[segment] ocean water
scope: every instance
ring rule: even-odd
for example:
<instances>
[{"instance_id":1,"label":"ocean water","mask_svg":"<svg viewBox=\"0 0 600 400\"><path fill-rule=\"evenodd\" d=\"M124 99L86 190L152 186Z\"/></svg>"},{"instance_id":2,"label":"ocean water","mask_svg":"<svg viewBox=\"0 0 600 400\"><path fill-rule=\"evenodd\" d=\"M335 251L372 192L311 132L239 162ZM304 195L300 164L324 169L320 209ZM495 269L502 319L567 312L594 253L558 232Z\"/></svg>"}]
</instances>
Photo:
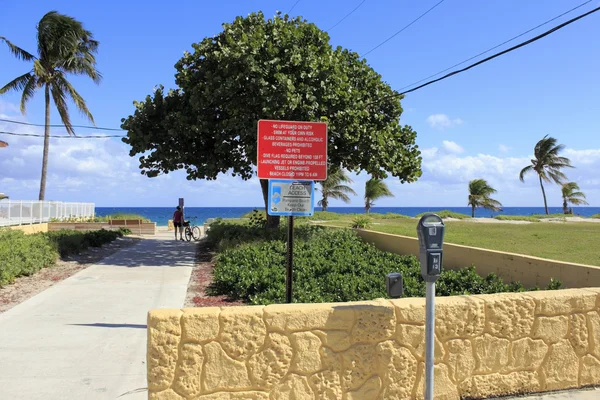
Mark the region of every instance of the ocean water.
<instances>
[{"instance_id":1,"label":"ocean water","mask_svg":"<svg viewBox=\"0 0 600 400\"><path fill-rule=\"evenodd\" d=\"M158 226L166 226L168 221L173 216L174 208L168 207L96 207L96 215L103 216L119 212L139 214L157 223ZM238 218L255 208L264 209L261 207L185 207L186 219L195 219L196 224L202 224L207 218ZM471 207L373 207L370 212L377 213L395 213L414 216L424 212L433 212L445 210L471 215ZM505 207L502 212L492 212L482 209L476 209L476 217L491 217L499 215L524 215L543 214L545 211L543 207ZM600 213L600 207L573 207L573 214L586 217ZM355 213L360 214L365 212L363 207L330 207L328 211L346 214ZM550 213L559 214L563 212L561 207L549 207ZM317 206L314 210L321 210Z\"/></svg>"}]
</instances>

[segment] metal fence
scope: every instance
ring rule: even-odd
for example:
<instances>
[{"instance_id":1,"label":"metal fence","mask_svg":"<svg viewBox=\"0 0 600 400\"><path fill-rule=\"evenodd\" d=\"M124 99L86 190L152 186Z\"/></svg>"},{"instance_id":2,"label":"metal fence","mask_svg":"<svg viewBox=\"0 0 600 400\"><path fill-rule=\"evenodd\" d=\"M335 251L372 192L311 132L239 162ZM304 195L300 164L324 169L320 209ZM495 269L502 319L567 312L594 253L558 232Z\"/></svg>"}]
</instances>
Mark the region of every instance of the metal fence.
<instances>
[{"instance_id":1,"label":"metal fence","mask_svg":"<svg viewBox=\"0 0 600 400\"><path fill-rule=\"evenodd\" d=\"M24 225L47 222L53 219L84 218L93 218L95 215L95 203L79 203L46 201L18 201L17 200L0 200L0 226Z\"/></svg>"}]
</instances>

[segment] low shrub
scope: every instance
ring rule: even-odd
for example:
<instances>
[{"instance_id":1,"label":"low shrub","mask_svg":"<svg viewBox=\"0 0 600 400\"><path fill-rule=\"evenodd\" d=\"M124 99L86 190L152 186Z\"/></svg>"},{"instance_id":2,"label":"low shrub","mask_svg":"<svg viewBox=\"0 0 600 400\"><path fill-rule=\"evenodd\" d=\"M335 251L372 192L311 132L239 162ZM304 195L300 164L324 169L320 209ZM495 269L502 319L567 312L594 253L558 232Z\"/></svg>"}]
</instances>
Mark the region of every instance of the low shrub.
<instances>
[{"instance_id":1,"label":"low shrub","mask_svg":"<svg viewBox=\"0 0 600 400\"><path fill-rule=\"evenodd\" d=\"M111 214L104 216L86 217L82 217L70 216L62 218L51 218L49 222L91 222L89 223L98 222L107 222L110 220L140 220L143 222L152 222L147 218L141 215L132 213L123 213L119 212L117 213Z\"/></svg>"},{"instance_id":2,"label":"low shrub","mask_svg":"<svg viewBox=\"0 0 600 400\"><path fill-rule=\"evenodd\" d=\"M34 274L42 268L53 265L59 257L63 257L81 252L89 247L99 247L114 240L118 237L131 233L128 229L121 229L117 231L110 231L102 230L98 231L80 232L69 230L65 230L27 235L20 231L8 229L0 229L0 287L13 282L15 278Z\"/></svg>"},{"instance_id":3,"label":"low shrub","mask_svg":"<svg viewBox=\"0 0 600 400\"><path fill-rule=\"evenodd\" d=\"M401 272L404 279L405 297L425 297L425 284L420 273L420 266L416 257L399 255L381 251L361 240L353 231L345 229L328 229L320 227L307 227L294 244L294 302L338 302L368 300L386 297L385 275L391 272ZM225 295L233 299L240 299L251 304L264 304L279 303L285 301L285 274L286 246L282 238L263 238L259 240L255 236L253 240L225 249L218 254L213 274L213 283L209 290L212 295ZM438 282L436 293L443 296L454 295L493 293L526 290L520 283L504 283L501 278L493 274L484 277L477 275L475 267L471 266L458 271L444 270ZM551 289L560 287L554 283ZM226 225L219 228L226 231Z\"/></svg>"},{"instance_id":4,"label":"low shrub","mask_svg":"<svg viewBox=\"0 0 600 400\"><path fill-rule=\"evenodd\" d=\"M590 217L590 218L599 219L600 219L600 212L599 214L595 214Z\"/></svg>"},{"instance_id":5,"label":"low shrub","mask_svg":"<svg viewBox=\"0 0 600 400\"><path fill-rule=\"evenodd\" d=\"M559 214L532 214L531 216L535 218L542 219L556 218L560 219L564 219L568 216L573 216L571 215L567 215L563 213Z\"/></svg>"},{"instance_id":6,"label":"low shrub","mask_svg":"<svg viewBox=\"0 0 600 400\"><path fill-rule=\"evenodd\" d=\"M368 229L371 225L371 220L369 217L363 216L358 216L353 219L351 223L351 227L354 229Z\"/></svg>"},{"instance_id":7,"label":"low shrub","mask_svg":"<svg viewBox=\"0 0 600 400\"><path fill-rule=\"evenodd\" d=\"M540 222L542 221L538 218L530 216L525 216L503 215L499 215L494 217L494 219L506 221L521 221L536 222Z\"/></svg>"},{"instance_id":8,"label":"low shrub","mask_svg":"<svg viewBox=\"0 0 600 400\"><path fill-rule=\"evenodd\" d=\"M472 217L468 215L447 210L442 210L440 211L431 212L445 219L445 218L464 219L469 219ZM431 213L429 212L425 213L417 214L416 218L420 218L426 214L427 214Z\"/></svg>"}]
</instances>

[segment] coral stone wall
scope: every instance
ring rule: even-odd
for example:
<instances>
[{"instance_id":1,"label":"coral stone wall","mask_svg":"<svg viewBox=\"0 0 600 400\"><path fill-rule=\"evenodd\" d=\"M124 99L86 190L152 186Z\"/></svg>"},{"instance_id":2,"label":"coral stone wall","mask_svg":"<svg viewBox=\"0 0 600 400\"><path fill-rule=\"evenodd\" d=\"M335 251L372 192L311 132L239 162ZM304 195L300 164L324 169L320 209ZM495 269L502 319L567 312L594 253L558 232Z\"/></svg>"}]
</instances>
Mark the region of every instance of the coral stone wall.
<instances>
[{"instance_id":1,"label":"coral stone wall","mask_svg":"<svg viewBox=\"0 0 600 400\"><path fill-rule=\"evenodd\" d=\"M276 305L267 306L152 310L148 319L148 386L150 399L188 399L207 400L230 399L346 399L350 400L423 398L425 300L420 298L406 299L348 303ZM553 390L600 384L600 340L599 289L574 289L558 291L436 298L435 399L484 398L492 396Z\"/></svg>"}]
</instances>

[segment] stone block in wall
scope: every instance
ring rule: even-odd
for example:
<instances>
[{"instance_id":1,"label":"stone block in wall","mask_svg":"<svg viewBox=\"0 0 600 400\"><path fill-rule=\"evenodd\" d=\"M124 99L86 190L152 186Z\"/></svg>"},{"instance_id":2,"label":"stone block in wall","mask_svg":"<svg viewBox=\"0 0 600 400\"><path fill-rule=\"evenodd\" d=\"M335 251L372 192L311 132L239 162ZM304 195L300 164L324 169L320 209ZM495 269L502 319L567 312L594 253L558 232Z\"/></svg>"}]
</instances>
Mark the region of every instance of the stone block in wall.
<instances>
[{"instance_id":1,"label":"stone block in wall","mask_svg":"<svg viewBox=\"0 0 600 400\"><path fill-rule=\"evenodd\" d=\"M355 323L352 329L351 335L351 339L354 343L361 342L379 342L391 338L395 331L396 323L395 311L394 307L389 301L378 299L378 300L366 302L358 302L354 304L355 318Z\"/></svg>"},{"instance_id":2,"label":"stone block in wall","mask_svg":"<svg viewBox=\"0 0 600 400\"><path fill-rule=\"evenodd\" d=\"M328 400L337 400L342 398L341 380L339 372L335 370L325 370L312 375L309 379L309 383L315 395L315 399Z\"/></svg>"},{"instance_id":3,"label":"stone block in wall","mask_svg":"<svg viewBox=\"0 0 600 400\"><path fill-rule=\"evenodd\" d=\"M519 371L528 370L535 371L540 367L549 349L548 345L541 340L534 340L530 338L525 338L514 341L510 345L508 371Z\"/></svg>"},{"instance_id":4,"label":"stone block in wall","mask_svg":"<svg viewBox=\"0 0 600 400\"><path fill-rule=\"evenodd\" d=\"M468 338L478 336L483 333L485 325L485 304L483 300L472 296L454 296L450 297L441 297L436 300L435 320L436 326L436 334L443 343L446 339L460 338Z\"/></svg>"},{"instance_id":5,"label":"stone block in wall","mask_svg":"<svg viewBox=\"0 0 600 400\"><path fill-rule=\"evenodd\" d=\"M595 357L591 355L587 355L582 358L581 363L579 383L581 386L592 385L598 385L600 382L600 361Z\"/></svg>"},{"instance_id":6,"label":"stone block in wall","mask_svg":"<svg viewBox=\"0 0 600 400\"><path fill-rule=\"evenodd\" d=\"M162 391L158 392L154 392L150 391L148 397L149 400L184 400L186 399L175 392L171 389L169 389Z\"/></svg>"},{"instance_id":7,"label":"stone block in wall","mask_svg":"<svg viewBox=\"0 0 600 400\"><path fill-rule=\"evenodd\" d=\"M319 304L294 304L292 308L288 305L269 305L264 308L264 319L270 331L289 332L312 330L343 330L350 331L354 325L355 315L353 306L349 303L323 303Z\"/></svg>"},{"instance_id":8,"label":"stone block in wall","mask_svg":"<svg viewBox=\"0 0 600 400\"><path fill-rule=\"evenodd\" d=\"M503 371L507 367L509 359L509 340L492 336L486 333L482 336L474 338L473 341L476 363L476 373L481 374L489 374Z\"/></svg>"},{"instance_id":9,"label":"stone block in wall","mask_svg":"<svg viewBox=\"0 0 600 400\"><path fill-rule=\"evenodd\" d=\"M549 317L541 316L536 317L533 327L533 339L541 339L549 343L556 343L565 338L567 335L569 327L569 317L564 315L557 316L553 316Z\"/></svg>"},{"instance_id":10,"label":"stone block in wall","mask_svg":"<svg viewBox=\"0 0 600 400\"><path fill-rule=\"evenodd\" d=\"M590 352L597 357L600 357L600 316L597 311L593 311L586 314L587 319L587 323L589 331L589 340Z\"/></svg>"},{"instance_id":11,"label":"stone block in wall","mask_svg":"<svg viewBox=\"0 0 600 400\"><path fill-rule=\"evenodd\" d=\"M471 340L465 339L454 339L447 342L447 350L445 358L445 363L448 367L448 371L450 379L457 384L471 376L476 366L473 350L473 346Z\"/></svg>"},{"instance_id":12,"label":"stone block in wall","mask_svg":"<svg viewBox=\"0 0 600 400\"><path fill-rule=\"evenodd\" d=\"M513 395L525 393L537 392L541 389L538 375L536 372L528 371L520 371L507 374L496 373L485 375L476 375L466 380L461 384L460 389L462 397L471 398L480 398L484 399L491 396L504 395Z\"/></svg>"},{"instance_id":13,"label":"stone block in wall","mask_svg":"<svg viewBox=\"0 0 600 400\"><path fill-rule=\"evenodd\" d=\"M536 304L536 314L544 315L548 316L563 315L574 313L583 313L594 310L597 304L598 292L593 289L565 289L560 290L533 292L527 292L527 296L533 298Z\"/></svg>"},{"instance_id":14,"label":"stone block in wall","mask_svg":"<svg viewBox=\"0 0 600 400\"><path fill-rule=\"evenodd\" d=\"M298 332L290 335L291 337L291 343L294 349L294 356L292 360L291 367L292 371L303 375L312 374L322 369L322 363L320 350L322 343L318 336L310 332Z\"/></svg>"},{"instance_id":15,"label":"stone block in wall","mask_svg":"<svg viewBox=\"0 0 600 400\"><path fill-rule=\"evenodd\" d=\"M589 349L589 341L588 339L589 335L587 322L586 315L577 313L570 315L568 338L570 342L578 356L582 356L588 353Z\"/></svg>"},{"instance_id":16,"label":"stone block in wall","mask_svg":"<svg viewBox=\"0 0 600 400\"><path fill-rule=\"evenodd\" d=\"M250 389L252 385L250 381L245 363L233 359L228 356L219 343L212 342L204 345L206 360L204 367L204 372L203 389L207 392L219 390L228 391L246 389Z\"/></svg>"},{"instance_id":17,"label":"stone block in wall","mask_svg":"<svg viewBox=\"0 0 600 400\"><path fill-rule=\"evenodd\" d=\"M202 345L193 343L186 343L181 346L180 357L177 363L174 380L172 386L175 391L186 398L200 395L202 391L201 379L204 359Z\"/></svg>"},{"instance_id":18,"label":"stone block in wall","mask_svg":"<svg viewBox=\"0 0 600 400\"><path fill-rule=\"evenodd\" d=\"M405 298L401 299L394 299L389 301L395 306L397 322L405 324L421 325L425 325L425 299L421 298Z\"/></svg>"},{"instance_id":19,"label":"stone block in wall","mask_svg":"<svg viewBox=\"0 0 600 400\"><path fill-rule=\"evenodd\" d=\"M536 304L534 300L526 295L520 294L497 294L481 296L476 296L485 300L486 308L486 331L495 336L514 340L530 336L534 321L534 316Z\"/></svg>"},{"instance_id":20,"label":"stone block in wall","mask_svg":"<svg viewBox=\"0 0 600 400\"><path fill-rule=\"evenodd\" d=\"M282 383L275 387L271 394L271 398L281 400L313 400L315 397L306 377L295 374L289 374Z\"/></svg>"},{"instance_id":21,"label":"stone block in wall","mask_svg":"<svg viewBox=\"0 0 600 400\"><path fill-rule=\"evenodd\" d=\"M579 370L579 359L576 354L570 343L567 339L563 339L558 343L551 345L549 355L543 364L540 370L540 376L543 390L555 390L571 388L578 386Z\"/></svg>"},{"instance_id":22,"label":"stone block in wall","mask_svg":"<svg viewBox=\"0 0 600 400\"><path fill-rule=\"evenodd\" d=\"M263 311L264 307L260 306L247 307L224 308L219 315L219 319L221 326L221 331L219 339L220 344L230 357L239 360L246 360L251 356L257 352L259 348L263 345L267 334L266 327L263 318Z\"/></svg>"},{"instance_id":23,"label":"stone block in wall","mask_svg":"<svg viewBox=\"0 0 600 400\"><path fill-rule=\"evenodd\" d=\"M448 368L445 364L434 365L434 400L459 400L460 398L458 388L450 378ZM418 377L414 392L416 396L410 398L423 399L424 397L425 386L424 377L424 363L420 363Z\"/></svg>"},{"instance_id":24,"label":"stone block in wall","mask_svg":"<svg viewBox=\"0 0 600 400\"><path fill-rule=\"evenodd\" d=\"M182 339L185 343L192 342L200 343L215 340L219 333L219 320L220 308L216 307L207 307L205 308L189 308L181 310L183 313L181 318L182 332Z\"/></svg>"},{"instance_id":25,"label":"stone block in wall","mask_svg":"<svg viewBox=\"0 0 600 400\"><path fill-rule=\"evenodd\" d=\"M396 333L395 338L398 344L409 348L418 360L424 360L425 354L425 326L399 324L396 328ZM442 362L445 352L443 345L436 334L434 344L434 362L437 363Z\"/></svg>"},{"instance_id":26,"label":"stone block in wall","mask_svg":"<svg viewBox=\"0 0 600 400\"><path fill-rule=\"evenodd\" d=\"M148 327L148 344L147 361L149 390L154 391L163 391L169 388L173 382L178 356L178 346L181 334L181 328L180 319L182 314L181 310L160 309L149 312L147 325Z\"/></svg>"},{"instance_id":27,"label":"stone block in wall","mask_svg":"<svg viewBox=\"0 0 600 400\"><path fill-rule=\"evenodd\" d=\"M332 349L333 351L338 352L345 351L352 345L350 333L346 331L325 331L315 330L314 332L322 341L324 345Z\"/></svg>"},{"instance_id":28,"label":"stone block in wall","mask_svg":"<svg viewBox=\"0 0 600 400\"><path fill-rule=\"evenodd\" d=\"M287 336L274 332L268 335L263 348L260 352L254 355L249 359L248 364L251 379L254 385L262 388L269 389L282 380L288 372L293 355L293 351L290 341Z\"/></svg>"},{"instance_id":29,"label":"stone block in wall","mask_svg":"<svg viewBox=\"0 0 600 400\"><path fill-rule=\"evenodd\" d=\"M200 396L193 399L195 400L269 400L269 394L264 392L256 391L243 391L241 392L219 392Z\"/></svg>"},{"instance_id":30,"label":"stone block in wall","mask_svg":"<svg viewBox=\"0 0 600 400\"><path fill-rule=\"evenodd\" d=\"M378 376L374 376L366 382L357 390L348 392L347 397L348 400L372 400L379 399L382 385L381 380Z\"/></svg>"},{"instance_id":31,"label":"stone block in wall","mask_svg":"<svg viewBox=\"0 0 600 400\"><path fill-rule=\"evenodd\" d=\"M376 344L367 343L369 344L356 344L351 347L342 354L342 386L347 391L353 391L359 388L371 377L377 373L377 367Z\"/></svg>"},{"instance_id":32,"label":"stone block in wall","mask_svg":"<svg viewBox=\"0 0 600 400\"><path fill-rule=\"evenodd\" d=\"M409 399L412 394L416 379L417 369L417 360L407 348L399 345L394 341L390 340L377 344L377 357L378 375L382 381L382 397L386 399Z\"/></svg>"}]
</instances>

